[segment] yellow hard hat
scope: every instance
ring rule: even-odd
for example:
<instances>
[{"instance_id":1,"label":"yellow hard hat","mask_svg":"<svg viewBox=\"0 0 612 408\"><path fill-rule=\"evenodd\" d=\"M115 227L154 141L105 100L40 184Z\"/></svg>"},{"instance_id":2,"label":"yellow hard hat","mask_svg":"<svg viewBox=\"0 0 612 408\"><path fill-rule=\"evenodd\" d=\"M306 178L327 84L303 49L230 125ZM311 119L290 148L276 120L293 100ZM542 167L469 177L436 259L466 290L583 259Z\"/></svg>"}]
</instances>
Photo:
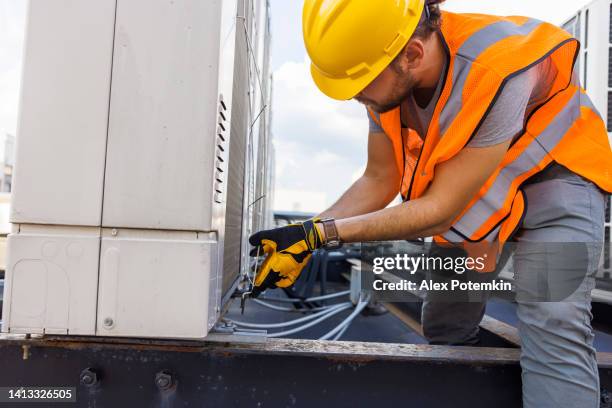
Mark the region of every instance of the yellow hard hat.
<instances>
[{"instance_id":1,"label":"yellow hard hat","mask_svg":"<svg viewBox=\"0 0 612 408\"><path fill-rule=\"evenodd\" d=\"M376 78L396 57L413 34L419 22L425 6L425 0L305 0L303 11L303 33L306 49L312 61L311 73L315 83L322 92L333 99L344 100L352 99Z\"/></svg>"}]
</instances>

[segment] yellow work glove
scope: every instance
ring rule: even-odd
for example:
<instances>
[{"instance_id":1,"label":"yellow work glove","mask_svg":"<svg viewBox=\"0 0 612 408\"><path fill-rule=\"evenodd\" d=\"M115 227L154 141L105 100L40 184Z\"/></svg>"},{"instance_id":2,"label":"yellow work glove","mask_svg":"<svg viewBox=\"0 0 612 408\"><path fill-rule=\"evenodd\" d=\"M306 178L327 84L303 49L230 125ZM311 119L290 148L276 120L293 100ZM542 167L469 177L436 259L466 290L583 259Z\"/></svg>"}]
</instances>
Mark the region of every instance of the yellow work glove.
<instances>
[{"instance_id":1,"label":"yellow work glove","mask_svg":"<svg viewBox=\"0 0 612 408\"><path fill-rule=\"evenodd\" d=\"M249 239L250 244L256 247L251 250L251 255L255 256L257 252L266 254L266 258L256 274L253 291L253 296L257 296L268 288L285 288L294 284L304 267L311 258L312 252L324 245L324 239L315 224L315 220L309 220L302 223L292 224L287 226L271 230L262 231L252 235Z\"/></svg>"}]
</instances>

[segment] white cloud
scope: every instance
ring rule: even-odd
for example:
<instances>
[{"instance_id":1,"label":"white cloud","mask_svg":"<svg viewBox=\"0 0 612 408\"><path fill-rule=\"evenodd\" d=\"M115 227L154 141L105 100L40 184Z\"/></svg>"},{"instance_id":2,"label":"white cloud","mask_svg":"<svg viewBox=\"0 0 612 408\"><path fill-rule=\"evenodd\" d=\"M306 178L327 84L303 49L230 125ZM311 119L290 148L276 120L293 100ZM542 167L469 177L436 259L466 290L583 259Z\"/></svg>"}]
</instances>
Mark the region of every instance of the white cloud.
<instances>
[{"instance_id":1,"label":"white cloud","mask_svg":"<svg viewBox=\"0 0 612 408\"><path fill-rule=\"evenodd\" d=\"M366 159L367 135L368 122L364 107L355 102L340 102L329 99L316 88L310 76L308 62L286 62L274 73L273 120L273 130L276 152L276 184L277 192L291 190L307 191L311 194L320 193L315 200L302 200L301 211L313 212L322 211L318 200L323 197L325 207L331 205L352 182L355 170L362 167ZM277 199L275 205L277 210L294 210L292 201Z\"/></svg>"},{"instance_id":2,"label":"white cloud","mask_svg":"<svg viewBox=\"0 0 612 408\"><path fill-rule=\"evenodd\" d=\"M442 7L443 9L454 12L469 13L477 13L503 15L520 15L532 17L559 25L574 14L578 9L591 2L591 0L516 0L489 1L477 0L468 1L464 0L447 0Z\"/></svg>"},{"instance_id":3,"label":"white cloud","mask_svg":"<svg viewBox=\"0 0 612 408\"><path fill-rule=\"evenodd\" d=\"M314 84L311 78L309 68L309 62L305 61L300 63L292 62L285 63L274 73L275 93L274 119L277 121L292 120L299 117L303 121L309 118L317 119L309 124L309 129L316 130L325 133L343 134L343 141L348 142L347 138L356 141L363 139L363 134L357 131L367 129L367 120L364 107L356 102L341 102L330 99L321 93ZM289 110L285 103L296 105ZM311 128L316 125L316 129Z\"/></svg>"},{"instance_id":4,"label":"white cloud","mask_svg":"<svg viewBox=\"0 0 612 408\"><path fill-rule=\"evenodd\" d=\"M312 213L315 214L325 210L326 206L326 196L324 193L317 191L313 191L290 189L277 189L275 192L275 201L274 206L276 210L302 212Z\"/></svg>"}]
</instances>

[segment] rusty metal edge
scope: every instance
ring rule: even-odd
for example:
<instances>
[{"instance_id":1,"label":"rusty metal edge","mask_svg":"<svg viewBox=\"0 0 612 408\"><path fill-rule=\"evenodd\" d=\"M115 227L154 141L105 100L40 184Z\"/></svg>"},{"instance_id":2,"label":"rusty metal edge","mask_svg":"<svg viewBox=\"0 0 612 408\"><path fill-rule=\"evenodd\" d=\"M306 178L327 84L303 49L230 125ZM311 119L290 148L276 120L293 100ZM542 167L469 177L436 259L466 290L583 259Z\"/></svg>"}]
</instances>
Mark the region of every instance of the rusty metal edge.
<instances>
[{"instance_id":1,"label":"rusty metal edge","mask_svg":"<svg viewBox=\"0 0 612 408\"><path fill-rule=\"evenodd\" d=\"M269 339L264 343L214 343L132 339L81 338L73 340L56 338L13 338L0 339L0 353L4 346L19 346L23 348L46 347L54 347L77 351L85 349L110 349L153 350L186 353L209 353L222 354L229 357L250 354L294 356L331 359L335 360L364 362L375 361L405 361L419 363L500 365L507 364L513 365L519 363L520 349L452 346L446 346L330 341L286 339ZM600 369L612 369L612 353L597 353L598 365Z\"/></svg>"},{"instance_id":2,"label":"rusty metal edge","mask_svg":"<svg viewBox=\"0 0 612 408\"><path fill-rule=\"evenodd\" d=\"M44 338L0 339L0 354L4 346L19 346L23 348L54 347L77 351L87 349L110 349L153 350L186 353L212 353L233 356L252 354L294 356L332 359L336 360L365 362L374 361L403 361L429 363L498 365L503 364L518 364L519 349L485 348L378 343L284 339L269 339L263 343L217 343L124 339L86 338L73 339L59 338L48 339Z\"/></svg>"}]
</instances>

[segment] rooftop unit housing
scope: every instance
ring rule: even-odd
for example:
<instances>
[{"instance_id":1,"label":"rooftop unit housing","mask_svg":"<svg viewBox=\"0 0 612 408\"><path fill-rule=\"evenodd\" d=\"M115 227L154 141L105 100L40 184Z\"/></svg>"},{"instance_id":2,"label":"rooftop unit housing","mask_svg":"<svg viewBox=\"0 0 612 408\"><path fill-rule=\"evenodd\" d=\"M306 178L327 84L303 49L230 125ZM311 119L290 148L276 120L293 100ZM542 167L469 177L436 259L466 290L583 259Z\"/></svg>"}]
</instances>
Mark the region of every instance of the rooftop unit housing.
<instances>
[{"instance_id":1,"label":"rooftop unit housing","mask_svg":"<svg viewBox=\"0 0 612 408\"><path fill-rule=\"evenodd\" d=\"M257 185L256 167L271 166L271 162L256 163L252 150L258 144L270 149L269 120L262 125L260 111L269 107L269 79L266 54L269 41L268 0L176 1L157 0L31 1L28 12L11 218L13 232L9 235L2 332L169 338L203 338L212 329L242 273L247 270L246 241L252 227L253 191L270 187Z\"/></svg>"}]
</instances>

